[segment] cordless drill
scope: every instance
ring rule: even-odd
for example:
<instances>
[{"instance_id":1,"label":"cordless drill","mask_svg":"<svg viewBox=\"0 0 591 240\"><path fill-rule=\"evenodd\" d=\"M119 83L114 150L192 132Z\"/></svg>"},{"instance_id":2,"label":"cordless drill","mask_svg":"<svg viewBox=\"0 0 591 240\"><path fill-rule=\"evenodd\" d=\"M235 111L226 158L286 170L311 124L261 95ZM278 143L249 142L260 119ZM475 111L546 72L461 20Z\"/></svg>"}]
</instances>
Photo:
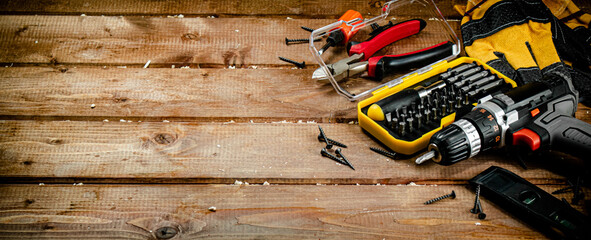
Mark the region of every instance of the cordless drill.
<instances>
[{"instance_id":1,"label":"cordless drill","mask_svg":"<svg viewBox=\"0 0 591 240\"><path fill-rule=\"evenodd\" d=\"M578 92L574 89L569 77L558 72L550 74L539 82L533 82L493 96L489 95L479 100L477 106L470 112L432 136L429 143L428 152L416 159L416 163L420 164L430 159L441 165L450 165L462 160L472 157L483 151L493 148L499 148L509 145L527 145L532 151L543 150L555 150L583 158L591 154L591 125L580 120L574 118L578 102Z\"/></svg>"}]
</instances>

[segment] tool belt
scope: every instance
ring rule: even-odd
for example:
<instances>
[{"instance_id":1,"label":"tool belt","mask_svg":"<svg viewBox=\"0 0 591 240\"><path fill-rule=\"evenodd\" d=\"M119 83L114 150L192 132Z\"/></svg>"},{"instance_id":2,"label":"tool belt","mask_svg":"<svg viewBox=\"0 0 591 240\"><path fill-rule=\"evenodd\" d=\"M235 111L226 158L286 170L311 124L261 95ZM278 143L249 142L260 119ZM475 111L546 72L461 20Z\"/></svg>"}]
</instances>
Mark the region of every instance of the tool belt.
<instances>
[{"instance_id":1,"label":"tool belt","mask_svg":"<svg viewBox=\"0 0 591 240\"><path fill-rule=\"evenodd\" d=\"M581 12L572 2L564 0L488 0L476 1L470 0L465 7L455 7L464 16L461 23L461 30L466 53L470 56L481 60L510 78L515 80L519 85L534 81L541 81L545 75L551 72L560 72L571 79L575 87L579 92L579 99L590 105L591 101L591 33L589 26L591 15Z\"/></svg>"}]
</instances>

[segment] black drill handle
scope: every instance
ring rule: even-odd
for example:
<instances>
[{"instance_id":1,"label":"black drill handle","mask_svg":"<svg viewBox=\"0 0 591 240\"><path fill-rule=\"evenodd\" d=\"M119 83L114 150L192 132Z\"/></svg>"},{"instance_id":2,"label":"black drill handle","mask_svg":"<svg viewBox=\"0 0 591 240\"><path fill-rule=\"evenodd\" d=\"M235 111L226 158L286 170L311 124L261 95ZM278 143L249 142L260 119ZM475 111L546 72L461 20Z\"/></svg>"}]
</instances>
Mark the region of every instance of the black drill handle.
<instances>
[{"instance_id":1,"label":"black drill handle","mask_svg":"<svg viewBox=\"0 0 591 240\"><path fill-rule=\"evenodd\" d=\"M542 123L542 125L536 124L548 131L551 148L552 149L560 152L567 153L580 157L582 159L589 158L591 151L591 124L585 122L570 116L561 115L556 117L547 123Z\"/></svg>"},{"instance_id":2,"label":"black drill handle","mask_svg":"<svg viewBox=\"0 0 591 240\"><path fill-rule=\"evenodd\" d=\"M541 137L541 145L550 145L550 148L564 153L568 153L586 159L591 153L591 124L582 121L572 116L577 107L577 102L575 97L569 94L550 102L546 106L546 111L538 115L529 128L535 132Z\"/></svg>"}]
</instances>

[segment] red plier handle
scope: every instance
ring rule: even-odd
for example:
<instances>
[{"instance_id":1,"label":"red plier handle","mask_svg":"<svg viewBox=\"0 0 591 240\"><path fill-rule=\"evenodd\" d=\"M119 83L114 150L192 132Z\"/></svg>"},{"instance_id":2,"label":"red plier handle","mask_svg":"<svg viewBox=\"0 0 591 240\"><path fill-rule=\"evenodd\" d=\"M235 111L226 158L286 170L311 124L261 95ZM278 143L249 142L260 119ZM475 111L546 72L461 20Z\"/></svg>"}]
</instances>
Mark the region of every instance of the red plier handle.
<instances>
[{"instance_id":1,"label":"red plier handle","mask_svg":"<svg viewBox=\"0 0 591 240\"><path fill-rule=\"evenodd\" d=\"M349 56L356 54L363 54L364 58L360 61L365 61L378 51L386 46L399 40L413 35L418 33L426 26L426 22L421 19L414 19L398 23L387 29L375 36L361 43L350 42L348 46L348 52Z\"/></svg>"}]
</instances>

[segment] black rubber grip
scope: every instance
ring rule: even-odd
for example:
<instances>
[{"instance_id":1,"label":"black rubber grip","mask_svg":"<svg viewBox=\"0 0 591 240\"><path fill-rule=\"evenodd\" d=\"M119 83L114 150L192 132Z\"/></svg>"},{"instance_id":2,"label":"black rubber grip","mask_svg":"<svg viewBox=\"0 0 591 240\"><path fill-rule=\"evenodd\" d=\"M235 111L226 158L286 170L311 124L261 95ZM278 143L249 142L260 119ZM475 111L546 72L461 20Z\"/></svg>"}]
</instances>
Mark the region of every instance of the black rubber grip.
<instances>
[{"instance_id":1,"label":"black rubber grip","mask_svg":"<svg viewBox=\"0 0 591 240\"><path fill-rule=\"evenodd\" d=\"M453 48L454 44L450 42L447 42L433 48L429 48L406 54L391 56L384 56L377 62L374 75L375 79L380 80L385 76L397 71L406 70L423 67L450 56L453 54Z\"/></svg>"},{"instance_id":2,"label":"black rubber grip","mask_svg":"<svg viewBox=\"0 0 591 240\"><path fill-rule=\"evenodd\" d=\"M569 94L563 97L555 100L547 104L547 110L539 115L533 123L530 129L540 134L542 145L550 145L552 149L580 157L587 160L591 151L591 124L579 120L570 115L576 107L577 103L575 98ZM542 133L537 129L542 129L547 133Z\"/></svg>"},{"instance_id":3,"label":"black rubber grip","mask_svg":"<svg viewBox=\"0 0 591 240\"><path fill-rule=\"evenodd\" d=\"M591 152L591 125L573 117L562 115L552 119L551 124L543 126L550 135L551 149L577 156L583 159L588 159ZM546 127L548 126L553 126L550 128Z\"/></svg>"}]
</instances>

